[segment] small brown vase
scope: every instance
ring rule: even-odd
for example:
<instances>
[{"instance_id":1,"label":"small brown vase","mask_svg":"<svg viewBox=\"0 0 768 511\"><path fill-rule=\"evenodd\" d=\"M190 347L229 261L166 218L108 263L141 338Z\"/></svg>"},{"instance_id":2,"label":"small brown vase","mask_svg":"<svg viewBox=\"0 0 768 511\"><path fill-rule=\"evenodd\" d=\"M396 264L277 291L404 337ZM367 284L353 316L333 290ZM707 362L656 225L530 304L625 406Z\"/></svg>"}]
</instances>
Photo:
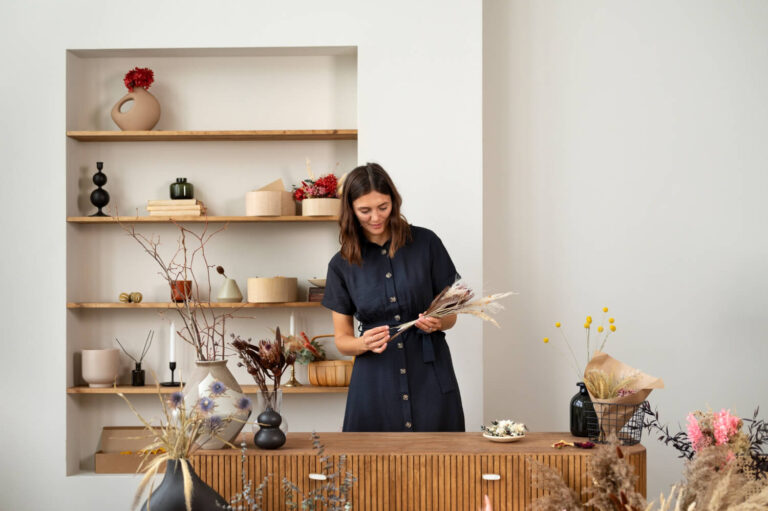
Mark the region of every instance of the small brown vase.
<instances>
[{"instance_id":1,"label":"small brown vase","mask_svg":"<svg viewBox=\"0 0 768 511\"><path fill-rule=\"evenodd\" d=\"M133 91L128 93L115 104L111 112L111 116L114 122L124 131L147 131L152 129L157 123L160 117L161 112L160 105L156 98L142 87L134 87ZM127 102L133 100L133 105L131 109L125 112L120 111L121 107Z\"/></svg>"},{"instance_id":2,"label":"small brown vase","mask_svg":"<svg viewBox=\"0 0 768 511\"><path fill-rule=\"evenodd\" d=\"M174 302L183 302L191 296L192 281L188 280L175 280L170 282L171 292L171 300Z\"/></svg>"}]
</instances>

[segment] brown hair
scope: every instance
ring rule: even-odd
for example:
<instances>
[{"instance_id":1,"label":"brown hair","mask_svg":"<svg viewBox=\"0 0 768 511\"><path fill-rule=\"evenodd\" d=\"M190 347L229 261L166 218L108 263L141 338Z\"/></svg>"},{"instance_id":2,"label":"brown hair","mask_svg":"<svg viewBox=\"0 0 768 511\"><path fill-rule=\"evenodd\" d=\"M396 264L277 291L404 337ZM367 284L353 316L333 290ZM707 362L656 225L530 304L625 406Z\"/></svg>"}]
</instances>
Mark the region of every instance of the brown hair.
<instances>
[{"instance_id":1,"label":"brown hair","mask_svg":"<svg viewBox=\"0 0 768 511\"><path fill-rule=\"evenodd\" d=\"M402 247L412 239L410 226L405 218L400 212L402 200L395 186L387 172L379 165L375 163L368 163L352 170L344 179L341 212L339 221L340 229L339 239L341 246L341 254L344 259L352 264L362 265L362 246L361 242L365 239L362 228L354 212L352 204L356 199L373 191L390 196L392 204L391 211L388 221L390 240L389 256L393 257L398 249Z\"/></svg>"}]
</instances>

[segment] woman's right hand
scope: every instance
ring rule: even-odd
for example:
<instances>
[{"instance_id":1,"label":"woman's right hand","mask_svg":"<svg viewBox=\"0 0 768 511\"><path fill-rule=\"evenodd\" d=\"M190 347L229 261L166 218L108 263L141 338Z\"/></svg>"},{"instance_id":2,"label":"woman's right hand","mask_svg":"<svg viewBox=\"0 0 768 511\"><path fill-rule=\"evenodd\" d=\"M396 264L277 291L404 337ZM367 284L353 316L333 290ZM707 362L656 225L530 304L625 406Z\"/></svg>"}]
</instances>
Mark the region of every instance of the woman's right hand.
<instances>
[{"instance_id":1,"label":"woman's right hand","mask_svg":"<svg viewBox=\"0 0 768 511\"><path fill-rule=\"evenodd\" d=\"M361 337L365 351L372 351L375 353L382 353L387 348L387 344L390 338L389 331L389 326L385 325L366 330Z\"/></svg>"}]
</instances>

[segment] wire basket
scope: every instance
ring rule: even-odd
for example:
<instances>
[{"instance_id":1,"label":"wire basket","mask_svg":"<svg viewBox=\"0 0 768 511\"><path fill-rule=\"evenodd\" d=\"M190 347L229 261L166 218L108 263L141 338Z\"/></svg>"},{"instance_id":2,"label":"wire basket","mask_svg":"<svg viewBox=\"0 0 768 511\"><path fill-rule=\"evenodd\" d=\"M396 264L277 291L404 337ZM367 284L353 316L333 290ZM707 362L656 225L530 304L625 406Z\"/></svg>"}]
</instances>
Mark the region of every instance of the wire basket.
<instances>
[{"instance_id":1,"label":"wire basket","mask_svg":"<svg viewBox=\"0 0 768 511\"><path fill-rule=\"evenodd\" d=\"M590 441L597 443L607 443L610 436L613 432L621 445L635 445L641 441L645 411L649 406L647 401L638 405L621 404L592 401L592 406L585 408L587 431Z\"/></svg>"}]
</instances>

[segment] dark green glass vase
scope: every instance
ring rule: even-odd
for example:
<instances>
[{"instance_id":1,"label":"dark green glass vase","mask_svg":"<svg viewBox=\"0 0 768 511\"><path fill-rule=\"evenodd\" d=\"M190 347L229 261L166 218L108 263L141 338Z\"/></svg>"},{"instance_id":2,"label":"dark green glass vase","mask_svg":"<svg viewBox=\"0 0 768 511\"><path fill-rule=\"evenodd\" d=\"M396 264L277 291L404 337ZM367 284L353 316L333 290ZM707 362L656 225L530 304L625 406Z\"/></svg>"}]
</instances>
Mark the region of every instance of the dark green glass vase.
<instances>
[{"instance_id":1,"label":"dark green glass vase","mask_svg":"<svg viewBox=\"0 0 768 511\"><path fill-rule=\"evenodd\" d=\"M579 392L571 398L570 407L570 430L572 435L578 437L589 437L588 425L590 421L595 422L596 418L593 406L588 392L583 382L578 382Z\"/></svg>"},{"instance_id":2,"label":"dark green glass vase","mask_svg":"<svg viewBox=\"0 0 768 511\"><path fill-rule=\"evenodd\" d=\"M190 199L194 198L194 188L192 184L187 182L187 178L177 178L175 183L170 184L170 198L174 200L181 199Z\"/></svg>"}]
</instances>

